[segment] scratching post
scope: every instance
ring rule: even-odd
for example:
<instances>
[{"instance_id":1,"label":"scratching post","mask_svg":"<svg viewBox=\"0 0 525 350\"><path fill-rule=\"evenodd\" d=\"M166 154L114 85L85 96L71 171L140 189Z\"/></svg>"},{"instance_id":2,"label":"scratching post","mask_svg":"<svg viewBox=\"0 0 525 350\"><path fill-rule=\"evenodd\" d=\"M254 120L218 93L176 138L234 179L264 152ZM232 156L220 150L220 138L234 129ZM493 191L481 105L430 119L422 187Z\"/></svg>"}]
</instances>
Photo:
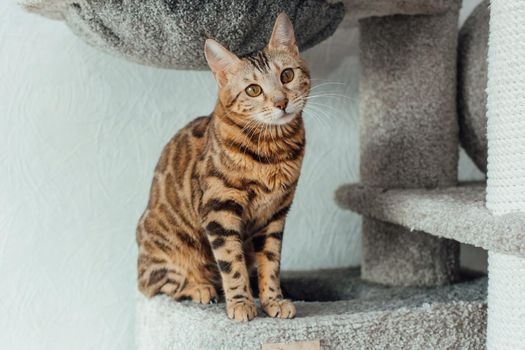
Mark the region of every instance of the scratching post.
<instances>
[{"instance_id":1,"label":"scratching post","mask_svg":"<svg viewBox=\"0 0 525 350\"><path fill-rule=\"evenodd\" d=\"M444 14L420 16L392 16L365 19L360 22L361 36L361 60L362 70L360 83L361 137L361 182L366 186L389 188L424 188L456 185L457 180L458 132L456 109L456 73L458 5L455 1L450 10ZM390 285L421 286L443 285L455 281L458 271L459 243L417 232L413 232L403 227L365 217L363 225L363 252L362 277L367 280Z\"/></svg>"},{"instance_id":2,"label":"scratching post","mask_svg":"<svg viewBox=\"0 0 525 350\"><path fill-rule=\"evenodd\" d=\"M487 207L496 215L503 215L515 212L525 212L525 33L525 3L521 0L491 0L488 63L487 107L488 167L487 194ZM525 258L497 253L489 251L488 319L487 342L488 349L525 349ZM493 234L502 234L500 231Z\"/></svg>"},{"instance_id":3,"label":"scratching post","mask_svg":"<svg viewBox=\"0 0 525 350\"><path fill-rule=\"evenodd\" d=\"M504 349L513 350L525 348L525 258L493 252L489 251L488 317L487 344L487 349Z\"/></svg>"}]
</instances>

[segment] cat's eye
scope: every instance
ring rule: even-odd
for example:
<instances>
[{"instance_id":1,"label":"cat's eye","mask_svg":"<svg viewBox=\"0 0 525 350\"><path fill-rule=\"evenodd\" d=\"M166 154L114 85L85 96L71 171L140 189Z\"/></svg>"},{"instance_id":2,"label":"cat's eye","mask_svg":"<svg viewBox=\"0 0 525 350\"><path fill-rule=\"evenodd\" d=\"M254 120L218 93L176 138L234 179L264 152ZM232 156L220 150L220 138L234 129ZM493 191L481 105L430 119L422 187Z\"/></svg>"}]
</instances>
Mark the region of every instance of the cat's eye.
<instances>
[{"instance_id":1,"label":"cat's eye","mask_svg":"<svg viewBox=\"0 0 525 350\"><path fill-rule=\"evenodd\" d=\"M285 68L281 73L280 79L283 84L285 84L291 82L294 78L294 72L292 68Z\"/></svg>"},{"instance_id":2,"label":"cat's eye","mask_svg":"<svg viewBox=\"0 0 525 350\"><path fill-rule=\"evenodd\" d=\"M248 96L252 97L256 97L260 95L262 92L262 87L256 84L250 84L245 90Z\"/></svg>"}]
</instances>

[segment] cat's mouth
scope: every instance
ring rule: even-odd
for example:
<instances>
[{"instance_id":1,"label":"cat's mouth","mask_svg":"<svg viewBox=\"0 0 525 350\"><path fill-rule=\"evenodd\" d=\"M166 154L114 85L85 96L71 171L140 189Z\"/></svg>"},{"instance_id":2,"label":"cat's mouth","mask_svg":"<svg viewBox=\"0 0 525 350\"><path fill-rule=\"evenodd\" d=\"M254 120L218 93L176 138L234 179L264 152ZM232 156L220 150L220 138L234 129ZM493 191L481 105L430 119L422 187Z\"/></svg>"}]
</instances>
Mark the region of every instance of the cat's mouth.
<instances>
[{"instance_id":1,"label":"cat's mouth","mask_svg":"<svg viewBox=\"0 0 525 350\"><path fill-rule=\"evenodd\" d=\"M283 125L288 123L292 121L297 116L297 112L278 110L276 110L271 113L264 115L254 115L253 117L260 122L265 124L272 125Z\"/></svg>"},{"instance_id":2,"label":"cat's mouth","mask_svg":"<svg viewBox=\"0 0 525 350\"><path fill-rule=\"evenodd\" d=\"M281 111L280 115L276 116L272 116L271 120L269 120L269 124L276 125L283 125L288 123L293 120L296 116L296 113Z\"/></svg>"},{"instance_id":3,"label":"cat's mouth","mask_svg":"<svg viewBox=\"0 0 525 350\"><path fill-rule=\"evenodd\" d=\"M288 110L275 110L272 114L270 119L270 124L279 125L287 124L288 123L292 121L297 115L298 114L294 111Z\"/></svg>"}]
</instances>

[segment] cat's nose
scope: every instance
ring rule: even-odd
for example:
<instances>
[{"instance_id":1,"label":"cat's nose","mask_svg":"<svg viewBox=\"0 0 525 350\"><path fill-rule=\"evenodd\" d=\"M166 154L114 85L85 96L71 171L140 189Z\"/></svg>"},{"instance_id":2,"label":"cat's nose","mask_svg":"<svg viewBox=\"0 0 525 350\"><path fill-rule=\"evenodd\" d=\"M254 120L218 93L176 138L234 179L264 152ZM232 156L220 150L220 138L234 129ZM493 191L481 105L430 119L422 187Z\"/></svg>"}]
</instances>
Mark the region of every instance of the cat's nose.
<instances>
[{"instance_id":1,"label":"cat's nose","mask_svg":"<svg viewBox=\"0 0 525 350\"><path fill-rule=\"evenodd\" d=\"M276 107L284 111L286 108L288 104L288 99L286 98L280 100L275 102L275 107Z\"/></svg>"}]
</instances>

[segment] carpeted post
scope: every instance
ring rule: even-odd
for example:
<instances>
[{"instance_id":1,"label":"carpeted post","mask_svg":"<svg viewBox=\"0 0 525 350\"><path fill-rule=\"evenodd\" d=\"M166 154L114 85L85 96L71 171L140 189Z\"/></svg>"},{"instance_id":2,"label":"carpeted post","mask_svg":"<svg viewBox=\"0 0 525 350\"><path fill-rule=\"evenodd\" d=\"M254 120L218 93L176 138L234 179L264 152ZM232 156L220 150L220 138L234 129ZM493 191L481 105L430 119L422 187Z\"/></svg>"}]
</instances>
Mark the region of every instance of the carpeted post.
<instances>
[{"instance_id":1,"label":"carpeted post","mask_svg":"<svg viewBox=\"0 0 525 350\"><path fill-rule=\"evenodd\" d=\"M404 15L365 19L360 22L361 34L360 54L362 69L360 84L361 117L361 181L364 185L392 188L434 187L455 185L457 181L458 133L456 106L456 66L459 4L455 2L452 9L441 15L402 16ZM384 284L429 286L447 284L457 278L459 248L458 243L364 217L363 230L363 249L362 278Z\"/></svg>"},{"instance_id":2,"label":"carpeted post","mask_svg":"<svg viewBox=\"0 0 525 350\"><path fill-rule=\"evenodd\" d=\"M513 212L525 212L525 25L525 3L521 0L491 0L488 60L487 108L488 168L487 193L487 208L497 216ZM489 252L488 322L487 349L525 349L525 259L517 257L493 252Z\"/></svg>"}]
</instances>

